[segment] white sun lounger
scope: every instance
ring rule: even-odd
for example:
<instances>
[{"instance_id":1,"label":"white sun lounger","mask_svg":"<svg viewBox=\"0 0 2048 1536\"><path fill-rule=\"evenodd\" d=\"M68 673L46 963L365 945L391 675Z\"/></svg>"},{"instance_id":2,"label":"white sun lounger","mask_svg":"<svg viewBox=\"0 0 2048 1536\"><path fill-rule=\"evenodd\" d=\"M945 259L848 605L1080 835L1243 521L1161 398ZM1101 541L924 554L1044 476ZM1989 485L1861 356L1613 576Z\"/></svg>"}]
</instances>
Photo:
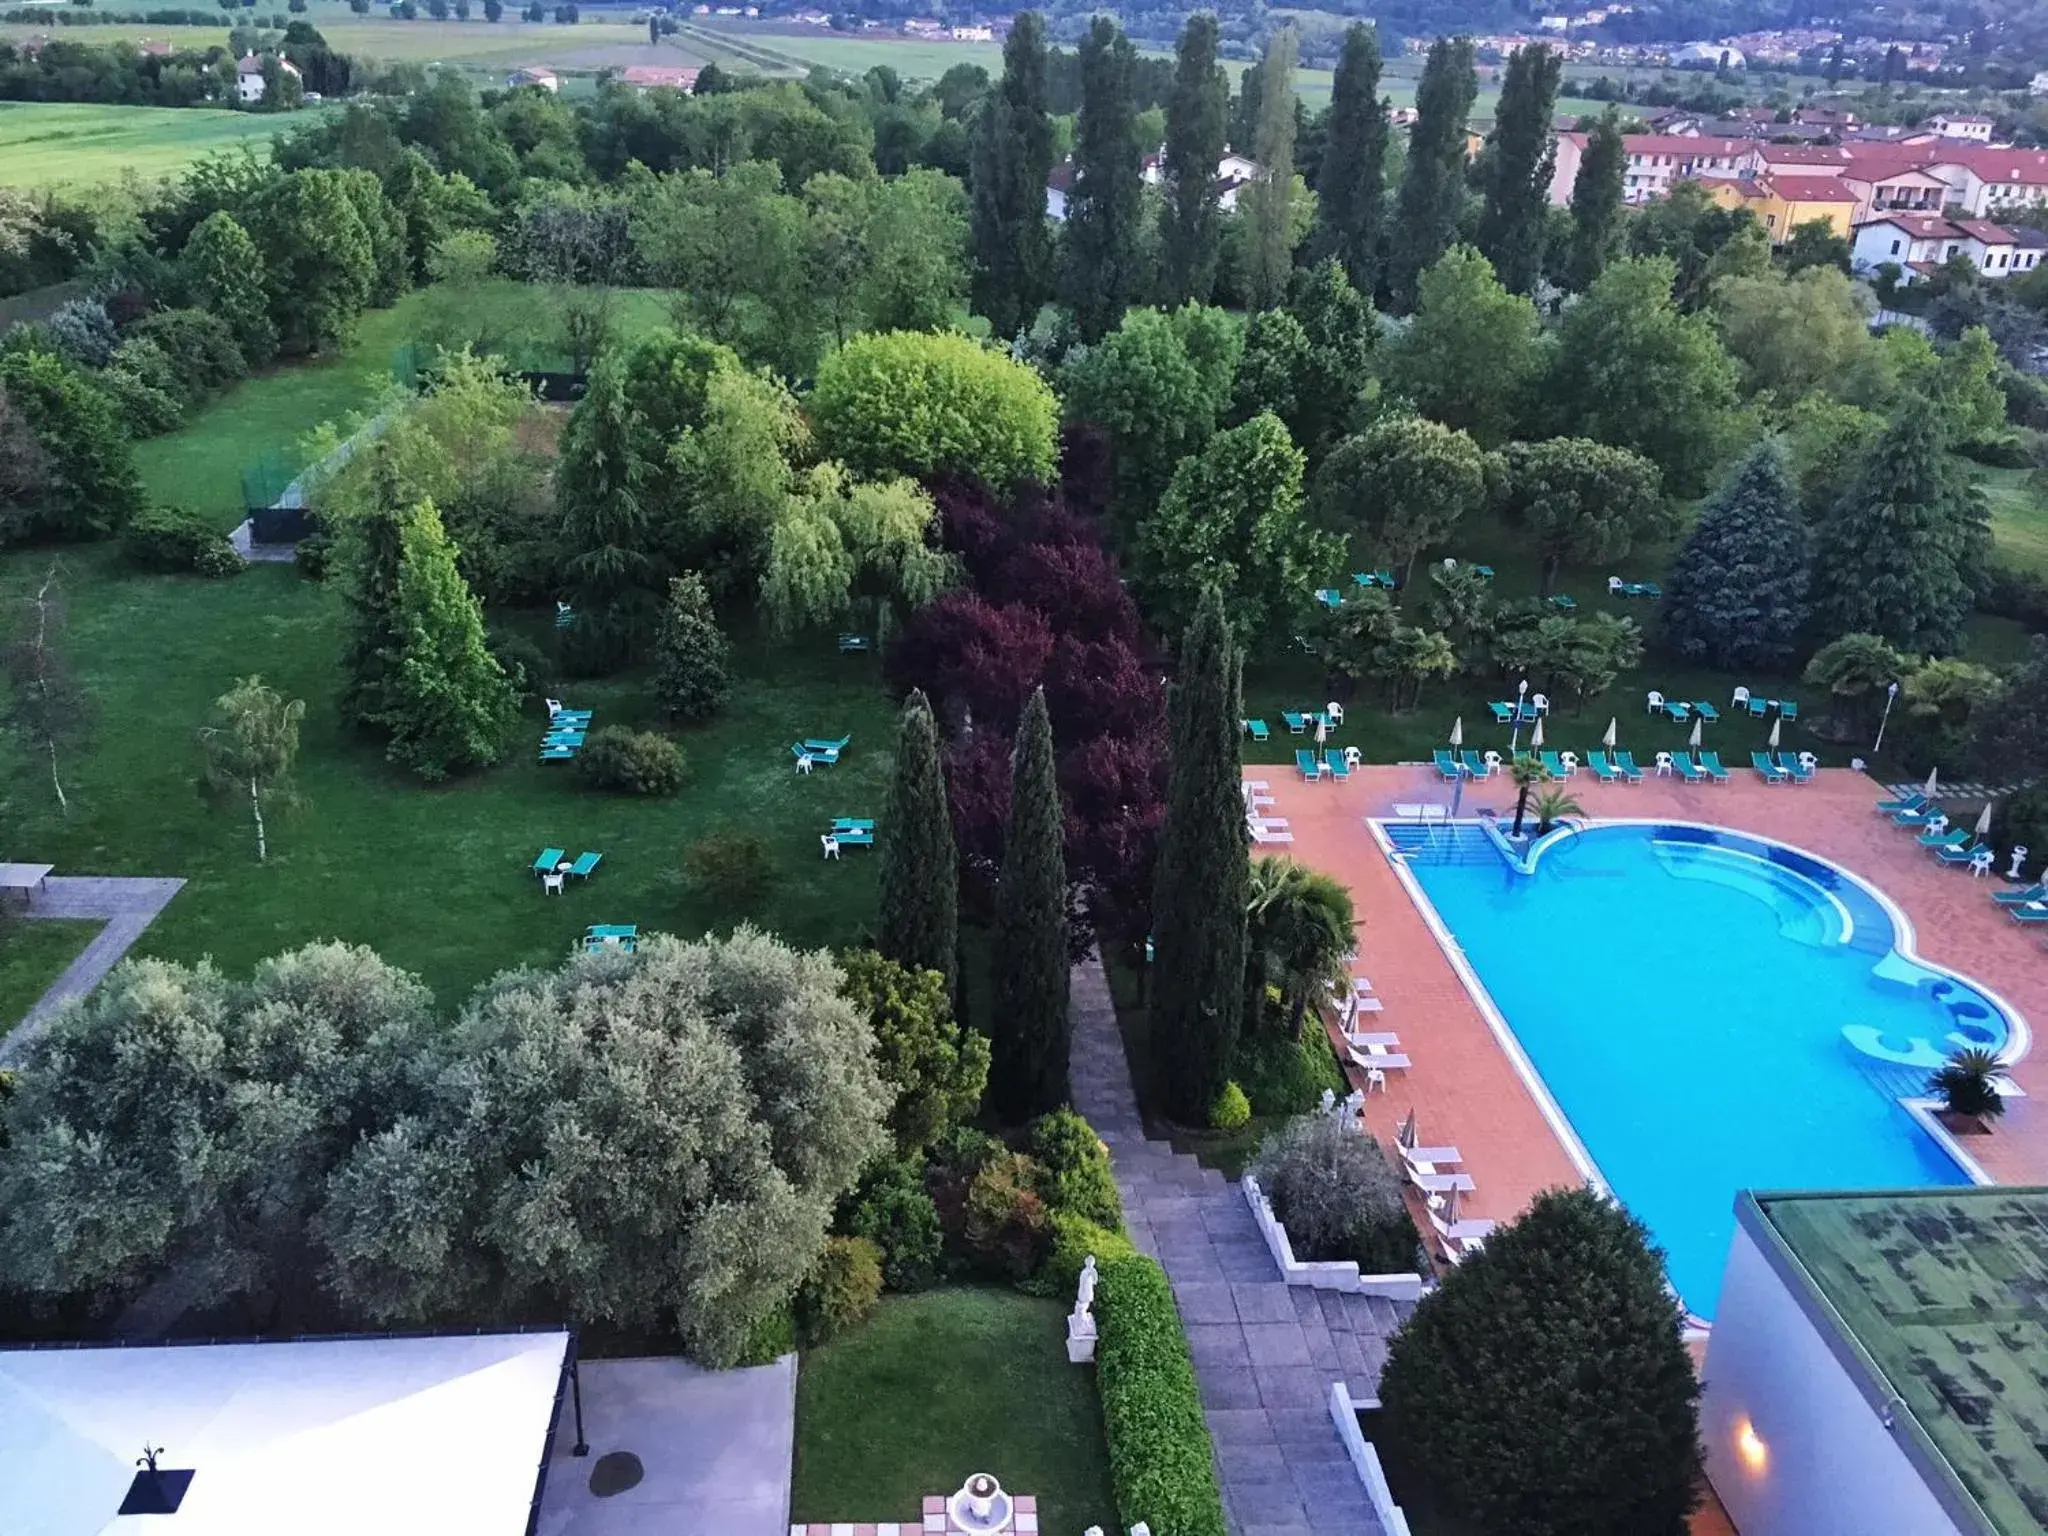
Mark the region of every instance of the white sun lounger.
<instances>
[{"instance_id":1,"label":"white sun lounger","mask_svg":"<svg viewBox=\"0 0 2048 1536\"><path fill-rule=\"evenodd\" d=\"M1346 1035L1348 1043L1359 1048L1383 1047L1390 1048L1398 1047L1400 1043L1398 1035L1391 1033L1355 1033Z\"/></svg>"},{"instance_id":2,"label":"white sun lounger","mask_svg":"<svg viewBox=\"0 0 2048 1536\"><path fill-rule=\"evenodd\" d=\"M1411 1182L1426 1193L1440 1194L1455 1190L1470 1193L1477 1187L1469 1174L1461 1173L1421 1173L1411 1170L1409 1176Z\"/></svg>"},{"instance_id":3,"label":"white sun lounger","mask_svg":"<svg viewBox=\"0 0 2048 1536\"><path fill-rule=\"evenodd\" d=\"M1271 829L1254 824L1250 829L1253 841L1258 844L1291 844L1295 839L1291 831Z\"/></svg>"},{"instance_id":4,"label":"white sun lounger","mask_svg":"<svg viewBox=\"0 0 2048 1536\"><path fill-rule=\"evenodd\" d=\"M1381 1000L1375 997L1363 995L1354 995L1346 1004L1343 1015L1344 1021L1348 1024L1358 1013L1381 1013L1385 1008Z\"/></svg>"},{"instance_id":5,"label":"white sun lounger","mask_svg":"<svg viewBox=\"0 0 2048 1536\"><path fill-rule=\"evenodd\" d=\"M1446 1222L1440 1213L1430 1210L1429 1217L1433 1228L1448 1241L1463 1244L1482 1241L1497 1229L1497 1222L1490 1219L1462 1219L1456 1222Z\"/></svg>"},{"instance_id":6,"label":"white sun lounger","mask_svg":"<svg viewBox=\"0 0 2048 1536\"><path fill-rule=\"evenodd\" d=\"M1368 1071L1375 1069L1384 1070L1392 1069L1405 1070L1411 1068L1411 1061L1406 1055L1380 1052L1362 1052L1355 1048L1349 1048L1348 1054L1353 1063Z\"/></svg>"},{"instance_id":7,"label":"white sun lounger","mask_svg":"<svg viewBox=\"0 0 2048 1536\"><path fill-rule=\"evenodd\" d=\"M1455 1145L1434 1147L1402 1147L1402 1158L1411 1165L1433 1166L1463 1163L1462 1153Z\"/></svg>"}]
</instances>

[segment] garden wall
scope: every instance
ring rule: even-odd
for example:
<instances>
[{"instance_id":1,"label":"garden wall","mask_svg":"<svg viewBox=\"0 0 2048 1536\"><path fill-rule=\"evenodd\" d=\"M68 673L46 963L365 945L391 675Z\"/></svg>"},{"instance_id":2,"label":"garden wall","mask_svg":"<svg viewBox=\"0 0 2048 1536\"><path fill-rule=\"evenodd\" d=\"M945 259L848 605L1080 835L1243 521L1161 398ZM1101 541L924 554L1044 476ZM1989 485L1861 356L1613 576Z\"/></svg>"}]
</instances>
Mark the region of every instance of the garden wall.
<instances>
[{"instance_id":1,"label":"garden wall","mask_svg":"<svg viewBox=\"0 0 2048 1536\"><path fill-rule=\"evenodd\" d=\"M1387 1536L1410 1536L1410 1529L1404 1513L1394 1499L1375 1450L1364 1438L1358 1420L1359 1405L1352 1398L1346 1383L1340 1381L1331 1383L1329 1407L1333 1422Z\"/></svg>"},{"instance_id":2,"label":"garden wall","mask_svg":"<svg viewBox=\"0 0 2048 1536\"><path fill-rule=\"evenodd\" d=\"M1245 1173L1239 1182L1255 1221L1286 1283L1317 1289L1363 1294L1410 1302L1420 1299L1424 1279L1418 1274L1363 1275L1354 1261L1298 1261L1290 1240L1253 1175Z\"/></svg>"}]
</instances>

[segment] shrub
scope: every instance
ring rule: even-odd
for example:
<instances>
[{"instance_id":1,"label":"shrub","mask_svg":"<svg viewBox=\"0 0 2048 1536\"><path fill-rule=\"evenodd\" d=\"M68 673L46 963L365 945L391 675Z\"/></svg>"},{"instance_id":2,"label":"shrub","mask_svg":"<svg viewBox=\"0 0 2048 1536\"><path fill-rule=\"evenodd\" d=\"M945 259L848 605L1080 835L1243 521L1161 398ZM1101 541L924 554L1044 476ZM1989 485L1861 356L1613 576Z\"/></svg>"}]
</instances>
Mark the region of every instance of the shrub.
<instances>
[{"instance_id":1,"label":"shrub","mask_svg":"<svg viewBox=\"0 0 2048 1536\"><path fill-rule=\"evenodd\" d=\"M1176 1536L1223 1536L1226 1529L1211 1440L1186 1340L1170 1285L1158 1263L1133 1253L1099 1264L1096 1309L1098 1322L1097 1377L1120 1524L1127 1528L1143 1521L1151 1530Z\"/></svg>"},{"instance_id":2,"label":"shrub","mask_svg":"<svg viewBox=\"0 0 2048 1536\"><path fill-rule=\"evenodd\" d=\"M920 1165L910 1160L890 1158L871 1163L849 1201L840 1224L847 1234L871 1240L880 1249L883 1280L894 1291L920 1290L936 1282L943 1254L943 1233L936 1204L925 1187Z\"/></svg>"},{"instance_id":3,"label":"shrub","mask_svg":"<svg viewBox=\"0 0 2048 1536\"><path fill-rule=\"evenodd\" d=\"M1380 1387L1387 1434L1480 1529L1585 1536L1682 1536L1694 1501L1699 1466L1697 1381L1681 1337L1681 1315L1643 1226L1622 1207L1586 1189L1540 1193L1522 1217L1499 1232L1424 1298L1392 1344Z\"/></svg>"},{"instance_id":4,"label":"shrub","mask_svg":"<svg viewBox=\"0 0 2048 1536\"><path fill-rule=\"evenodd\" d=\"M815 1265L799 1289L795 1303L796 1316L807 1340L814 1343L827 1341L866 1318L877 1304L882 1286L881 1249L866 1237L828 1237Z\"/></svg>"},{"instance_id":5,"label":"shrub","mask_svg":"<svg viewBox=\"0 0 2048 1536\"><path fill-rule=\"evenodd\" d=\"M1072 1299L1086 1257L1093 1253L1098 1262L1098 1268L1138 1252L1129 1239L1119 1231L1108 1229L1068 1211L1056 1211L1048 1218L1049 1244L1047 1255L1030 1289L1042 1294Z\"/></svg>"},{"instance_id":6,"label":"shrub","mask_svg":"<svg viewBox=\"0 0 2048 1536\"><path fill-rule=\"evenodd\" d=\"M2034 461L2028 442L2016 433L2003 432L1963 440L1956 445L1956 452L1980 464L1993 468L2022 469L2032 468Z\"/></svg>"},{"instance_id":7,"label":"shrub","mask_svg":"<svg viewBox=\"0 0 2048 1536\"><path fill-rule=\"evenodd\" d=\"M122 551L125 561L138 569L159 573L196 574L209 577L233 576L246 567L228 539L195 510L173 507L151 507L136 517L123 533Z\"/></svg>"},{"instance_id":8,"label":"shrub","mask_svg":"<svg viewBox=\"0 0 2048 1536\"><path fill-rule=\"evenodd\" d=\"M1317 1113L1293 1119L1266 1139L1252 1169L1299 1257L1305 1261L1354 1261L1367 1273L1413 1272L1417 1263L1418 1239L1402 1198L1400 1180L1384 1159L1376 1142L1339 1117Z\"/></svg>"},{"instance_id":9,"label":"shrub","mask_svg":"<svg viewBox=\"0 0 2048 1536\"><path fill-rule=\"evenodd\" d=\"M782 1356L796 1350L796 1331L792 1307L785 1303L756 1319L750 1326L735 1364L739 1366L758 1366L772 1364Z\"/></svg>"},{"instance_id":10,"label":"shrub","mask_svg":"<svg viewBox=\"0 0 2048 1536\"><path fill-rule=\"evenodd\" d=\"M1050 1211L1075 1214L1105 1228L1121 1229L1123 1212L1107 1149L1085 1119L1071 1109L1061 1109L1040 1117L1031 1127L1031 1148L1040 1170L1038 1188Z\"/></svg>"},{"instance_id":11,"label":"shrub","mask_svg":"<svg viewBox=\"0 0 2048 1536\"><path fill-rule=\"evenodd\" d=\"M1928 1081L1928 1091L1941 1096L1945 1112L1957 1117L1994 1118L2003 1114L2006 1107L1998 1086L2003 1074L2003 1064L1996 1052L1979 1047L1966 1047L1954 1051Z\"/></svg>"},{"instance_id":12,"label":"shrub","mask_svg":"<svg viewBox=\"0 0 2048 1536\"><path fill-rule=\"evenodd\" d=\"M550 667L549 659L541 646L525 634L506 630L490 630L486 636L486 646L509 682L521 703L541 692Z\"/></svg>"},{"instance_id":13,"label":"shrub","mask_svg":"<svg viewBox=\"0 0 2048 1536\"><path fill-rule=\"evenodd\" d=\"M679 746L658 734L614 726L600 729L590 735L577 759L585 780L600 790L657 797L672 794L681 786L685 759Z\"/></svg>"},{"instance_id":14,"label":"shrub","mask_svg":"<svg viewBox=\"0 0 2048 1536\"><path fill-rule=\"evenodd\" d=\"M151 381L145 374L117 364L95 374L92 381L112 401L129 436L139 441L174 429L183 420L183 406L180 400Z\"/></svg>"},{"instance_id":15,"label":"shrub","mask_svg":"<svg viewBox=\"0 0 2048 1536\"><path fill-rule=\"evenodd\" d=\"M1320 1021L1311 1013L1297 1039L1268 1032L1242 1034L1232 1057L1231 1074L1242 1090L1254 1115L1269 1116L1304 1114L1317 1107L1325 1087L1342 1097L1349 1089Z\"/></svg>"},{"instance_id":16,"label":"shrub","mask_svg":"<svg viewBox=\"0 0 2048 1536\"><path fill-rule=\"evenodd\" d=\"M314 531L299 541L294 550L294 568L302 578L313 581L324 581L327 576L333 541L331 535L324 531Z\"/></svg>"},{"instance_id":17,"label":"shrub","mask_svg":"<svg viewBox=\"0 0 2048 1536\"><path fill-rule=\"evenodd\" d=\"M725 910L743 914L755 911L774 884L775 873L763 840L752 834L727 828L704 835L691 844L684 856L689 881L698 894Z\"/></svg>"},{"instance_id":18,"label":"shrub","mask_svg":"<svg viewBox=\"0 0 2048 1536\"><path fill-rule=\"evenodd\" d=\"M1023 1280L1039 1268L1046 1242L1046 1213L1044 1203L1034 1189L1037 1170L1029 1158L1009 1152L988 1162L969 1182L962 1209L961 1242L971 1263L984 1272L1013 1281Z\"/></svg>"},{"instance_id":19,"label":"shrub","mask_svg":"<svg viewBox=\"0 0 2048 1536\"><path fill-rule=\"evenodd\" d=\"M1252 1114L1251 1105L1243 1090L1235 1080L1227 1081L1211 1109L1210 1122L1213 1129L1223 1132L1235 1132L1248 1124Z\"/></svg>"},{"instance_id":20,"label":"shrub","mask_svg":"<svg viewBox=\"0 0 2048 1536\"><path fill-rule=\"evenodd\" d=\"M187 396L219 389L247 374L247 362L231 328L223 319L204 309L186 308L159 311L146 316L127 332L129 338L150 341L165 355L178 377L184 380Z\"/></svg>"},{"instance_id":21,"label":"shrub","mask_svg":"<svg viewBox=\"0 0 2048 1536\"><path fill-rule=\"evenodd\" d=\"M53 311L44 323L49 336L68 360L92 368L105 367L118 343L115 327L104 304L96 299L72 299Z\"/></svg>"}]
</instances>

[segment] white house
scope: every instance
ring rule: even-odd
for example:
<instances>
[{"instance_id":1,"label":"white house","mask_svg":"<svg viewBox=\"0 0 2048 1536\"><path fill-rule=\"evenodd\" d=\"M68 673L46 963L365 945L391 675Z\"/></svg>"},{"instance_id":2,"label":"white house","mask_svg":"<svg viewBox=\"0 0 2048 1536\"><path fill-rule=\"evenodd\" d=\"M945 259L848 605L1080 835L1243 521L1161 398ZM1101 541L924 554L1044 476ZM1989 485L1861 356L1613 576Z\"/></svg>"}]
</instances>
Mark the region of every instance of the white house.
<instances>
[{"instance_id":1,"label":"white house","mask_svg":"<svg viewBox=\"0 0 2048 1536\"><path fill-rule=\"evenodd\" d=\"M1211 185L1211 193L1220 209L1227 213L1236 211L1240 192L1245 185L1263 178L1263 170L1255 160L1227 150L1219 160ZM1046 188L1046 215L1056 222L1064 221L1076 174L1075 166L1070 161L1052 169ZM1163 151L1145 156L1141 164L1141 181L1150 186L1164 185Z\"/></svg>"},{"instance_id":2,"label":"white house","mask_svg":"<svg viewBox=\"0 0 2048 1536\"><path fill-rule=\"evenodd\" d=\"M236 67L238 100L245 105L253 105L262 102L266 91L264 68L266 60L274 58L280 70L295 79L301 78L301 71L287 59L276 55L258 56L251 51L238 62Z\"/></svg>"},{"instance_id":3,"label":"white house","mask_svg":"<svg viewBox=\"0 0 2048 1536\"><path fill-rule=\"evenodd\" d=\"M551 92L559 92L560 86L559 78L553 70L539 66L531 66L512 71L507 78L507 86L511 88L526 86L536 86Z\"/></svg>"},{"instance_id":4,"label":"white house","mask_svg":"<svg viewBox=\"0 0 2048 1536\"><path fill-rule=\"evenodd\" d=\"M1709 1477L1735 1528L1746 1536L1982 1536L2039 1532L2048 1500L2048 1465L2038 1449L2039 1357L2043 1332L2040 1234L2048 1220L2048 1188L1966 1186L1887 1193L1743 1194L1702 1373L1701 1431Z\"/></svg>"},{"instance_id":5,"label":"white house","mask_svg":"<svg viewBox=\"0 0 2048 1536\"><path fill-rule=\"evenodd\" d=\"M2038 72L2031 78L2029 86L2030 94L2037 97L2048 97L2048 70Z\"/></svg>"},{"instance_id":6,"label":"white house","mask_svg":"<svg viewBox=\"0 0 2048 1536\"><path fill-rule=\"evenodd\" d=\"M1951 114L1935 114L1927 120L1928 125L1942 138L1989 145L1995 121L1987 116Z\"/></svg>"}]
</instances>

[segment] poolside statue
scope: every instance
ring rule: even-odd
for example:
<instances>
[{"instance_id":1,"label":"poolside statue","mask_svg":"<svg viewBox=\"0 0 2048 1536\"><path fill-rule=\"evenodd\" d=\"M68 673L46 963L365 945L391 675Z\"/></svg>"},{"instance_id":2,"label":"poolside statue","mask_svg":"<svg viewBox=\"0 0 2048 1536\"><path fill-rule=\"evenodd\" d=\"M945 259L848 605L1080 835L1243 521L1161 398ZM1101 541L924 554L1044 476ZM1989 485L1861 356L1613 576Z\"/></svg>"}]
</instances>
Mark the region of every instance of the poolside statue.
<instances>
[{"instance_id":1,"label":"poolside statue","mask_svg":"<svg viewBox=\"0 0 2048 1536\"><path fill-rule=\"evenodd\" d=\"M993 1536L1010 1528L1014 1513L1013 1501L991 1474L976 1473L947 1501L947 1512L952 1529L974 1536Z\"/></svg>"},{"instance_id":2,"label":"poolside statue","mask_svg":"<svg viewBox=\"0 0 2048 1536\"><path fill-rule=\"evenodd\" d=\"M2011 851L2011 863L2005 877L2009 880L2018 881L2021 877L2021 868L2029 852L2027 845L2015 845Z\"/></svg>"},{"instance_id":3,"label":"poolside statue","mask_svg":"<svg viewBox=\"0 0 2048 1536\"><path fill-rule=\"evenodd\" d=\"M1097 1326L1092 1314L1092 1305L1097 1283L1097 1259L1091 1254L1086 1257L1078 1280L1076 1302L1067 1320L1067 1350L1070 1363L1079 1364L1092 1362L1095 1357Z\"/></svg>"}]
</instances>

